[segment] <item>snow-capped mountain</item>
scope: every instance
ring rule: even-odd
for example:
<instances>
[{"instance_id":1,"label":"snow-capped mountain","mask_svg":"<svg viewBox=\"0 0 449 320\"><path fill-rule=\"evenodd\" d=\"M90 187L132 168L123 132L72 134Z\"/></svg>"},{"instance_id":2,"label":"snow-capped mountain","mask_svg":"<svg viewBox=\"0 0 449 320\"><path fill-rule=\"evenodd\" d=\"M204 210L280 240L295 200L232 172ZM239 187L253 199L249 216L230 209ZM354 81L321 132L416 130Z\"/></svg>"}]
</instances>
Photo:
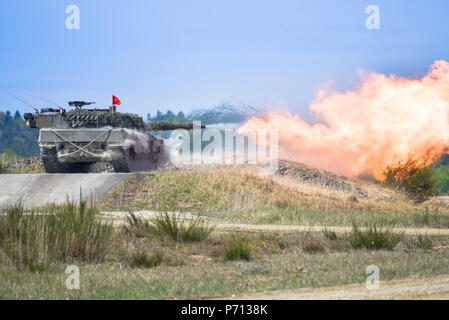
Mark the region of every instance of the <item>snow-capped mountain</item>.
<instances>
[{"instance_id":1,"label":"snow-capped mountain","mask_svg":"<svg viewBox=\"0 0 449 320\"><path fill-rule=\"evenodd\" d=\"M197 109L192 111L186 118L190 121L199 120L206 125L217 124L242 123L252 116L260 113L261 111L258 109L247 105L237 106L231 104L225 103L209 109Z\"/></svg>"}]
</instances>

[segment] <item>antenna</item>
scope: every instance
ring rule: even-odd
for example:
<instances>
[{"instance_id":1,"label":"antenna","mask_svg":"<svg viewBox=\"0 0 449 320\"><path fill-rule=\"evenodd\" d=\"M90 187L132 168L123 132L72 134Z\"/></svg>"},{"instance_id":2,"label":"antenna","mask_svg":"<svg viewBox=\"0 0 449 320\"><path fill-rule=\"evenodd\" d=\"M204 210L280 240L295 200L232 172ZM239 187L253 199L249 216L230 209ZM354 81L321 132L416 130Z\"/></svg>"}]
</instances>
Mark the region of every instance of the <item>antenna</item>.
<instances>
[{"instance_id":1,"label":"antenna","mask_svg":"<svg viewBox=\"0 0 449 320\"><path fill-rule=\"evenodd\" d=\"M51 100L45 98L30 94L27 94L28 96L36 98L50 103L56 106L59 106L59 104Z\"/></svg>"},{"instance_id":2,"label":"antenna","mask_svg":"<svg viewBox=\"0 0 449 320\"><path fill-rule=\"evenodd\" d=\"M37 112L38 112L38 109L37 109L22 99L16 96L10 92L6 90L3 91L8 94L21 102L27 106L33 109Z\"/></svg>"}]
</instances>

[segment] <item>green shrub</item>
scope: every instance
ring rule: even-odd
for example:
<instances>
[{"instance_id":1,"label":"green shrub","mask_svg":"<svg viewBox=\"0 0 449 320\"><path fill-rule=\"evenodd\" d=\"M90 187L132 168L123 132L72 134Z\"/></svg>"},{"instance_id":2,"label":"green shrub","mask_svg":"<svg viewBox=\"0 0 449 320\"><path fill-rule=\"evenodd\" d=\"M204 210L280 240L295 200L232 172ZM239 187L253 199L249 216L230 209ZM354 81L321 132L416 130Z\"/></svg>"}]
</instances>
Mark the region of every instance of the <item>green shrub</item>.
<instances>
[{"instance_id":1,"label":"green shrub","mask_svg":"<svg viewBox=\"0 0 449 320\"><path fill-rule=\"evenodd\" d=\"M153 251L152 254L148 254L146 251L140 250L136 252L131 256L129 263L132 268L141 268L139 267L152 268L158 266L163 262L163 259L164 255L162 251L158 250Z\"/></svg>"},{"instance_id":2,"label":"green shrub","mask_svg":"<svg viewBox=\"0 0 449 320\"><path fill-rule=\"evenodd\" d=\"M113 230L111 221L102 222L96 218L97 210L94 203L87 205L86 201L81 200L78 205L72 201L60 206L51 206L41 213L34 212L26 213L22 205L16 205L6 209L6 215L0 216L0 248L10 264L20 268L25 267L33 271L39 271L48 268L53 261L69 261L74 259L84 261L102 260L106 253Z\"/></svg>"},{"instance_id":3,"label":"green shrub","mask_svg":"<svg viewBox=\"0 0 449 320\"><path fill-rule=\"evenodd\" d=\"M413 215L413 219L418 226L430 226L436 228L449 228L449 216L446 215L438 212L438 208L437 208L432 212L430 211L428 206L425 206L423 211L418 214Z\"/></svg>"},{"instance_id":4,"label":"green shrub","mask_svg":"<svg viewBox=\"0 0 449 320\"><path fill-rule=\"evenodd\" d=\"M242 260L250 261L251 257L251 252L250 241L245 237L240 237L242 238L237 238L232 240L226 247L225 245L225 255L224 257L225 261Z\"/></svg>"},{"instance_id":5,"label":"green shrub","mask_svg":"<svg viewBox=\"0 0 449 320\"><path fill-rule=\"evenodd\" d=\"M80 198L79 205L72 201L67 201L65 205L59 207L55 210L54 214L49 216L50 222L55 229L51 235L58 247L59 256L64 259L69 259L73 258L90 261L103 259L109 245L109 241L112 235L113 229L112 221L102 221L96 218L98 210L92 200L89 207L85 201Z\"/></svg>"},{"instance_id":6,"label":"green shrub","mask_svg":"<svg viewBox=\"0 0 449 320\"><path fill-rule=\"evenodd\" d=\"M426 250L431 250L433 247L433 242L431 237L427 235L420 235L418 234L412 239L408 242L408 248L410 249L414 248L418 248Z\"/></svg>"},{"instance_id":7,"label":"green shrub","mask_svg":"<svg viewBox=\"0 0 449 320\"><path fill-rule=\"evenodd\" d=\"M0 216L0 248L4 257L2 263L7 264L21 268L25 267L32 271L41 271L47 269L55 258L57 253L55 246L50 243L50 235L52 228L48 222L48 217L44 216L39 216L34 214L24 215L24 210L23 205L19 204L14 206L7 208L4 216Z\"/></svg>"},{"instance_id":8,"label":"green shrub","mask_svg":"<svg viewBox=\"0 0 449 320\"><path fill-rule=\"evenodd\" d=\"M184 221L179 214L171 214L166 212L157 215L153 220L154 226L154 232L162 238L167 237L174 241L198 242L207 239L213 231L213 229L203 218L197 217Z\"/></svg>"},{"instance_id":9,"label":"green shrub","mask_svg":"<svg viewBox=\"0 0 449 320\"><path fill-rule=\"evenodd\" d=\"M336 232L330 230L329 231L326 227L323 231L324 236L329 240L332 241L336 241L338 238Z\"/></svg>"},{"instance_id":10,"label":"green shrub","mask_svg":"<svg viewBox=\"0 0 449 320\"><path fill-rule=\"evenodd\" d=\"M378 227L374 224L368 225L365 230L361 230L354 222L353 224L352 231L347 238L349 242L354 249L381 250L379 249L393 250L401 240L403 237L403 233L396 233L392 230L394 225L390 225L384 228L382 227Z\"/></svg>"},{"instance_id":11,"label":"green shrub","mask_svg":"<svg viewBox=\"0 0 449 320\"><path fill-rule=\"evenodd\" d=\"M17 156L13 151L9 150L8 150L1 154L0 155L0 173L5 173L4 164L10 162L15 161L21 159L21 157Z\"/></svg>"},{"instance_id":12,"label":"green shrub","mask_svg":"<svg viewBox=\"0 0 449 320\"><path fill-rule=\"evenodd\" d=\"M142 238L146 236L151 233L152 228L151 227L147 220L142 217L137 216L132 212L130 212L126 215L125 222L122 226L122 231L127 235Z\"/></svg>"},{"instance_id":13,"label":"green shrub","mask_svg":"<svg viewBox=\"0 0 449 320\"><path fill-rule=\"evenodd\" d=\"M21 157L17 156L12 150L8 150L1 154L0 155L0 163L4 163L16 161L21 159Z\"/></svg>"},{"instance_id":14,"label":"green shrub","mask_svg":"<svg viewBox=\"0 0 449 320\"><path fill-rule=\"evenodd\" d=\"M422 202L426 200L430 197L438 193L437 184L437 180L435 174L435 169L431 166L426 166L410 157L405 161L399 163L392 167L387 167L384 173L386 186L404 190L408 196L417 202Z\"/></svg>"},{"instance_id":15,"label":"green shrub","mask_svg":"<svg viewBox=\"0 0 449 320\"><path fill-rule=\"evenodd\" d=\"M189 222L181 227L181 240L188 242L198 242L207 239L213 231L213 228L206 223L204 219L197 218L189 220Z\"/></svg>"},{"instance_id":16,"label":"green shrub","mask_svg":"<svg viewBox=\"0 0 449 320\"><path fill-rule=\"evenodd\" d=\"M304 252L310 253L314 253L323 252L325 248L324 247L319 240L315 239L305 239L302 243L302 248Z\"/></svg>"},{"instance_id":17,"label":"green shrub","mask_svg":"<svg viewBox=\"0 0 449 320\"><path fill-rule=\"evenodd\" d=\"M436 186L441 193L445 193L445 194L449 193L449 167L447 166L441 166L435 169L436 185Z\"/></svg>"}]
</instances>

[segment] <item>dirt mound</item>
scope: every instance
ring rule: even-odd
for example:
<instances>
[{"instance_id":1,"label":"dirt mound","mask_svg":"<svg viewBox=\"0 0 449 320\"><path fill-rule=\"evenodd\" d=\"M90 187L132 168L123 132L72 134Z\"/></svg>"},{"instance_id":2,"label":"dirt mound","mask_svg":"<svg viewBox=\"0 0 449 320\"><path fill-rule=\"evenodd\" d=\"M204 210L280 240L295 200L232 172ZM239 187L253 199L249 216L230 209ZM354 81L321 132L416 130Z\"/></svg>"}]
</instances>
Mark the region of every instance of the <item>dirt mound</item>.
<instances>
[{"instance_id":1,"label":"dirt mound","mask_svg":"<svg viewBox=\"0 0 449 320\"><path fill-rule=\"evenodd\" d=\"M368 192L355 185L356 182L344 176L340 176L326 171L310 167L306 165L289 161L281 160L280 159L277 174L281 176L290 176L298 180L315 184L324 187L334 189L340 191L349 191L354 193L359 198L368 198Z\"/></svg>"}]
</instances>

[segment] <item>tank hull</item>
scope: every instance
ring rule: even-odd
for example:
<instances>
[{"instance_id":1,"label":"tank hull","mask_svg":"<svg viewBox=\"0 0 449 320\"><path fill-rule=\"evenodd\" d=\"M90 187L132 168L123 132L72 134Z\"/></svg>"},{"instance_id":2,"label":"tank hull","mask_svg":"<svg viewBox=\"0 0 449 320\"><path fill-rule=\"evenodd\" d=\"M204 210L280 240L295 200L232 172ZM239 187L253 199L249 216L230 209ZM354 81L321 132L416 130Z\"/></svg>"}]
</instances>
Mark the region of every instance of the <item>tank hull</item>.
<instances>
[{"instance_id":1,"label":"tank hull","mask_svg":"<svg viewBox=\"0 0 449 320\"><path fill-rule=\"evenodd\" d=\"M163 164L166 159L163 140L148 133L140 130L121 128L105 127L101 128L63 129L44 128L40 129L39 144L41 148L41 156L46 172L53 173L88 172L90 165L96 162L110 162L116 172L127 172L153 170Z\"/></svg>"}]
</instances>

